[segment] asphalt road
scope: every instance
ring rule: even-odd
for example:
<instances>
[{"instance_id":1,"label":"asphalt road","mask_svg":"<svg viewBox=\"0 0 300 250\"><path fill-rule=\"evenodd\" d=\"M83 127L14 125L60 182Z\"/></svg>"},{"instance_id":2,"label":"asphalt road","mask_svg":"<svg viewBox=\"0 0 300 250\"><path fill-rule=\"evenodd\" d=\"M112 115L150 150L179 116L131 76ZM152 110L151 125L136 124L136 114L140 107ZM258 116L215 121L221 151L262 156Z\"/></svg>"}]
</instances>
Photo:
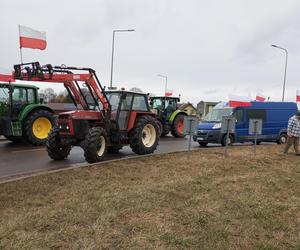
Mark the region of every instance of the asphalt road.
<instances>
[{"instance_id":1,"label":"asphalt road","mask_svg":"<svg viewBox=\"0 0 300 250\"><path fill-rule=\"evenodd\" d=\"M86 164L81 147L74 147L69 155L68 159L61 161L54 161L49 158L44 147L33 147L23 144L15 144L8 141L0 140L0 180L15 178L20 176L62 168L75 167L73 166ZM184 150L187 149L188 143L188 139L180 139L169 136L161 139L159 145L155 153L166 153ZM107 154L107 160L136 156L127 145L118 154ZM195 148L199 147L198 143L192 142L192 147Z\"/></svg>"}]
</instances>

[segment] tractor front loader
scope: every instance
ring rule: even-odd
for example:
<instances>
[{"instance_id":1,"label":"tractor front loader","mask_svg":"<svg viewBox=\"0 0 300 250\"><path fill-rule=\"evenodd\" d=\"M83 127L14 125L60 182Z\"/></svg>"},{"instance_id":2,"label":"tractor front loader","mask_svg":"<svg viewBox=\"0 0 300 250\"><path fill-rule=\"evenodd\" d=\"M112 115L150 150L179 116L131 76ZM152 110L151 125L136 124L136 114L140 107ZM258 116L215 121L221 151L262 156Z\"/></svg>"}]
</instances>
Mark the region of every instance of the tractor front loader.
<instances>
[{"instance_id":1,"label":"tractor front loader","mask_svg":"<svg viewBox=\"0 0 300 250\"><path fill-rule=\"evenodd\" d=\"M53 82L63 83L75 105L77 109L72 111L60 113L58 116L58 125L53 128L50 132L46 143L48 154L53 160L62 160L67 158L73 146L79 146L83 148L86 161L92 163L103 160L107 152L112 153L118 152L123 146L129 144L133 152L140 154L149 154L154 152L157 148L159 137L158 133L159 129L155 119L155 114L151 112L147 99L147 95L138 93L123 91L105 91L100 82L94 70L90 68L82 68L53 66L49 64L43 67L37 62L26 64L19 64L14 66L14 78L24 81Z\"/></svg>"}]
</instances>

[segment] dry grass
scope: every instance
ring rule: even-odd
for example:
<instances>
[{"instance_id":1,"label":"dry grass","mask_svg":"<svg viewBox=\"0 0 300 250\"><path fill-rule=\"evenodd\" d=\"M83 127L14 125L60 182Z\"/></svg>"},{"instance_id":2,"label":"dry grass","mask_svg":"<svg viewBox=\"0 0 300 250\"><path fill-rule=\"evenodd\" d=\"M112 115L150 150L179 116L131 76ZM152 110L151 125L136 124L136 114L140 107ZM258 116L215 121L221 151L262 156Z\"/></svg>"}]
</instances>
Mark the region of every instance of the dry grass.
<instances>
[{"instance_id":1,"label":"dry grass","mask_svg":"<svg viewBox=\"0 0 300 250\"><path fill-rule=\"evenodd\" d=\"M50 248L89 249L118 249L122 248L141 249L172 249L176 248L211 249L300 249L299 233L300 229L300 158L293 155L284 156L281 152L282 148L278 146L259 146L258 155L254 158L250 147L235 147L230 149L230 158L224 162L221 148L193 151L192 160L188 161L184 153L176 153L163 156L154 156L105 164L99 166L45 175L0 185L0 249L46 249Z\"/></svg>"}]
</instances>

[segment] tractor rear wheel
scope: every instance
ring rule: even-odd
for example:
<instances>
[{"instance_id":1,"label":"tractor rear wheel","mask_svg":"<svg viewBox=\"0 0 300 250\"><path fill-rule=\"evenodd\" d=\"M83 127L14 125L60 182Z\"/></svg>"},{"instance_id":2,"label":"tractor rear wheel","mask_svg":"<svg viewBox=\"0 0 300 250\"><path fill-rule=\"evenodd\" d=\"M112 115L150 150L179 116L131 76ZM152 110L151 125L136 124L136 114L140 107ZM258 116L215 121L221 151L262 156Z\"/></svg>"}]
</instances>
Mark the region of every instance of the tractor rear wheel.
<instances>
[{"instance_id":1,"label":"tractor rear wheel","mask_svg":"<svg viewBox=\"0 0 300 250\"><path fill-rule=\"evenodd\" d=\"M83 144L84 155L87 162L89 163L93 163L101 161L104 159L107 149L107 137L106 132L103 128L99 127L95 127L91 128L86 136L85 140Z\"/></svg>"},{"instance_id":2,"label":"tractor rear wheel","mask_svg":"<svg viewBox=\"0 0 300 250\"><path fill-rule=\"evenodd\" d=\"M133 152L140 155L148 154L152 153L156 150L158 143L159 138L158 127L155 120L152 116L143 116L137 118L134 128L131 131L129 135L129 140L130 146Z\"/></svg>"},{"instance_id":3,"label":"tractor rear wheel","mask_svg":"<svg viewBox=\"0 0 300 250\"><path fill-rule=\"evenodd\" d=\"M173 136L177 138L182 138L186 136L183 134L184 122L184 117L185 115L180 114L176 116L173 122L171 132Z\"/></svg>"},{"instance_id":4,"label":"tractor rear wheel","mask_svg":"<svg viewBox=\"0 0 300 250\"><path fill-rule=\"evenodd\" d=\"M30 114L29 114L24 123L24 131L23 133L25 141L29 142L30 144L38 146L40 145L44 145L45 144L47 140L48 134L52 128L56 125L56 122L54 114L48 111L39 109L39 110L34 111Z\"/></svg>"},{"instance_id":5,"label":"tractor rear wheel","mask_svg":"<svg viewBox=\"0 0 300 250\"><path fill-rule=\"evenodd\" d=\"M53 159L54 160L63 160L68 157L69 154L71 150L71 146L62 146L60 140L59 133L59 129L58 127L54 127L50 132L46 143L46 147L49 157Z\"/></svg>"}]
</instances>

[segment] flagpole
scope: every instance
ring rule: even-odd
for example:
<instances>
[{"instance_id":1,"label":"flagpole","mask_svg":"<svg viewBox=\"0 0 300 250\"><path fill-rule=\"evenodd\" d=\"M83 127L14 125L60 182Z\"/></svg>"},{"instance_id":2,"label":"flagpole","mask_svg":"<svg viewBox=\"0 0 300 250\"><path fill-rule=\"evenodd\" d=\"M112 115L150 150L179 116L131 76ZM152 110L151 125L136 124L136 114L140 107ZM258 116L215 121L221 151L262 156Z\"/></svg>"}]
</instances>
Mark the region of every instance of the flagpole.
<instances>
[{"instance_id":1,"label":"flagpole","mask_svg":"<svg viewBox=\"0 0 300 250\"><path fill-rule=\"evenodd\" d=\"M20 25L18 26L19 28L19 39L20 45L19 50L20 48L20 54L21 64L23 64L23 59L22 50L20 38L21 37L20 30Z\"/></svg>"}]
</instances>

